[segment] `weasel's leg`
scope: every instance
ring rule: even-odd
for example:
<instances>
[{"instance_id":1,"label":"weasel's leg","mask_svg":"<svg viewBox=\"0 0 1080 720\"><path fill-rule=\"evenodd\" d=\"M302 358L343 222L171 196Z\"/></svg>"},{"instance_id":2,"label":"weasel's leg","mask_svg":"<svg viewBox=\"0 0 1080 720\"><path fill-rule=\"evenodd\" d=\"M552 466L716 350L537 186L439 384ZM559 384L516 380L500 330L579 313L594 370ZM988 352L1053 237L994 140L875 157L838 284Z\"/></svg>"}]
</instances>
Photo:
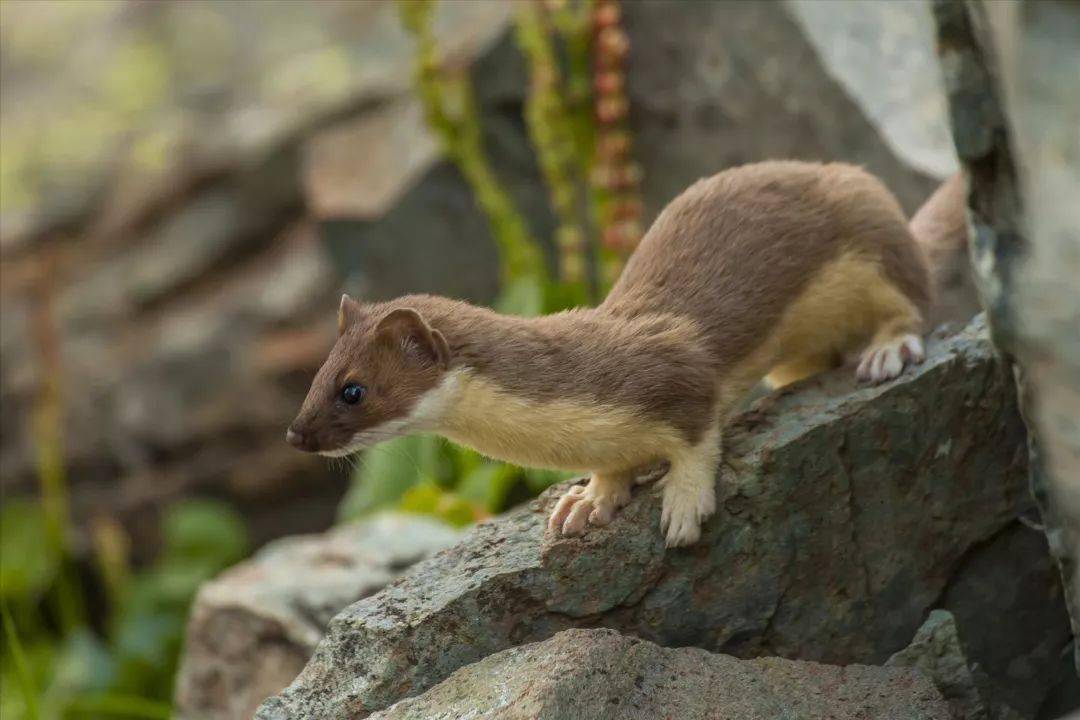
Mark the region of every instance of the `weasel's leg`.
<instances>
[{"instance_id":1,"label":"weasel's leg","mask_svg":"<svg viewBox=\"0 0 1080 720\"><path fill-rule=\"evenodd\" d=\"M922 340L918 333L918 329L921 325L921 318L912 307L911 312L892 318L880 326L869 346L863 351L855 374L859 380L878 383L898 377L908 363L922 363L926 355Z\"/></svg>"},{"instance_id":2,"label":"weasel's leg","mask_svg":"<svg viewBox=\"0 0 1080 720\"><path fill-rule=\"evenodd\" d=\"M613 518L617 510L626 505L630 498L631 478L624 473L593 473L587 486L576 485L570 488L558 501L549 519L548 527L568 536L578 536L583 534L589 525L596 526L607 525Z\"/></svg>"},{"instance_id":3,"label":"weasel's leg","mask_svg":"<svg viewBox=\"0 0 1080 720\"><path fill-rule=\"evenodd\" d=\"M666 546L671 547L690 545L700 538L701 523L715 511L715 482L721 454L720 433L720 423L716 422L697 445L692 446L672 459L668 473L659 483L663 490L661 528L666 536Z\"/></svg>"}]
</instances>

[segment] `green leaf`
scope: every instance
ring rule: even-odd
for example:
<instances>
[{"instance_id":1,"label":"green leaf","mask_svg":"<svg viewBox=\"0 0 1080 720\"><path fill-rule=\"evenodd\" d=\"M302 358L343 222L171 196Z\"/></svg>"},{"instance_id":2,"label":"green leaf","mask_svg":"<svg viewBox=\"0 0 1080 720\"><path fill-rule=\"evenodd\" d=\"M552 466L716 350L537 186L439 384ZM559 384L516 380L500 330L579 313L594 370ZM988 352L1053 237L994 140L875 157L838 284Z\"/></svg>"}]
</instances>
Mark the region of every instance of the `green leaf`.
<instances>
[{"instance_id":1,"label":"green leaf","mask_svg":"<svg viewBox=\"0 0 1080 720\"><path fill-rule=\"evenodd\" d=\"M395 506L407 491L420 482L434 480L438 472L440 445L439 439L428 434L398 438L381 444L367 451L353 475L351 485L338 510L340 522L355 520L378 510Z\"/></svg>"},{"instance_id":2,"label":"green leaf","mask_svg":"<svg viewBox=\"0 0 1080 720\"><path fill-rule=\"evenodd\" d=\"M134 663L142 668L165 668L169 661L163 651L179 641L183 628L183 615L178 613L151 612L144 608L127 614L118 628L114 645L114 650L130 683L131 667Z\"/></svg>"},{"instance_id":3,"label":"green leaf","mask_svg":"<svg viewBox=\"0 0 1080 720\"><path fill-rule=\"evenodd\" d=\"M247 534L243 521L237 513L224 503L204 499L183 501L173 506L167 511L163 523L163 562L175 561L180 559L199 562L206 562L219 568L223 568L241 559L247 552Z\"/></svg>"},{"instance_id":4,"label":"green leaf","mask_svg":"<svg viewBox=\"0 0 1080 720\"><path fill-rule=\"evenodd\" d=\"M543 313L553 313L568 309L591 305L587 286L582 283L571 284L565 283L547 283L543 301Z\"/></svg>"},{"instance_id":5,"label":"green leaf","mask_svg":"<svg viewBox=\"0 0 1080 720\"><path fill-rule=\"evenodd\" d=\"M60 569L60 557L47 535L47 517L40 503L28 500L7 501L0 511L0 598L8 599L29 597L35 599L52 584Z\"/></svg>"}]
</instances>

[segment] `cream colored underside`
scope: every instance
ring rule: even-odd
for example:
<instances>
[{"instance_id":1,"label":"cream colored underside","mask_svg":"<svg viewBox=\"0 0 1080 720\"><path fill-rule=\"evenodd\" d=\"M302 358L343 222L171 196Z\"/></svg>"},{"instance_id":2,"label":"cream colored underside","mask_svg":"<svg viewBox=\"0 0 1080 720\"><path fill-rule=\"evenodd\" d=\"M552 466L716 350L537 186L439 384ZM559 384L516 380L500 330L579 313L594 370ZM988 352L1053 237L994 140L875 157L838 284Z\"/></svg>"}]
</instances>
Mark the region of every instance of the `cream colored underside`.
<instances>
[{"instance_id":1,"label":"cream colored underside","mask_svg":"<svg viewBox=\"0 0 1080 720\"><path fill-rule=\"evenodd\" d=\"M676 429L643 417L632 409L568 399L538 401L516 397L492 382L465 371L460 371L455 380L458 400L437 425L437 432L460 444L470 447L488 456L525 466L553 468L580 472L629 470L657 459L670 457L683 451L688 444Z\"/></svg>"}]
</instances>

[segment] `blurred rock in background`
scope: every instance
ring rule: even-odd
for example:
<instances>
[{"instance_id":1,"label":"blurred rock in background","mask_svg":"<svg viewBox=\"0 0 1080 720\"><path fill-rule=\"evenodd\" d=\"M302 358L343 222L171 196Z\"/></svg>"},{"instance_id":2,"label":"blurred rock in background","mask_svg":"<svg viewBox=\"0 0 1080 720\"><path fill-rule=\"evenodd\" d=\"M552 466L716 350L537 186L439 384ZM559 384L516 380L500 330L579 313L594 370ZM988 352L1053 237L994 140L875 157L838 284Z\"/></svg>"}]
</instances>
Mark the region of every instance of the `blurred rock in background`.
<instances>
[{"instance_id":1,"label":"blurred rock in background","mask_svg":"<svg viewBox=\"0 0 1080 720\"><path fill-rule=\"evenodd\" d=\"M267 697L283 689L303 668L333 616L343 607L377 592L417 561L456 542L460 534L436 520L417 516L386 515L341 527L326 534L281 539L262 549L253 559L231 569L200 590L189 620L184 661L178 676L176 711L179 717L194 720L223 720L252 717L259 704Z\"/></svg>"},{"instance_id":2,"label":"blurred rock in background","mask_svg":"<svg viewBox=\"0 0 1080 720\"><path fill-rule=\"evenodd\" d=\"M280 439L334 335L334 307L343 289L374 299L409 291L440 292L485 303L496 291L496 257L485 220L457 170L442 159L411 90L412 47L390 2L5 3L0 46L2 146L0 217L0 401L3 424L0 484L6 494L32 490L33 449L28 416L41 372L32 336L32 291L48 266L61 345L65 444L74 510L81 519L103 511L120 515L142 553L153 548L155 509L195 491L228 498L245 513L256 541L328 526L345 483L344 475L290 448ZM646 221L690 182L731 165L774 157L856 161L882 177L911 212L956 164L946 142L924 4L761 3L625 3L624 21L631 40L629 87L636 158L643 164ZM509 3L440 2L435 26L450 62L472 66L487 144L497 172L540 237L550 238L554 223L521 117L527 75L509 28Z\"/></svg>"}]
</instances>

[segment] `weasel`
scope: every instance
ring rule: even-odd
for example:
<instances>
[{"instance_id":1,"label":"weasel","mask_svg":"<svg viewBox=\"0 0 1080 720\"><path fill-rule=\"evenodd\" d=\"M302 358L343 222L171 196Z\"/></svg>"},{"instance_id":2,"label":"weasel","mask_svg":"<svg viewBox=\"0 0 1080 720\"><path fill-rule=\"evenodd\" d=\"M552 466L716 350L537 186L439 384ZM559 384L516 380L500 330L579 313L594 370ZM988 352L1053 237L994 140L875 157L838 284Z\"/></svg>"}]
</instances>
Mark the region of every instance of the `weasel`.
<instances>
[{"instance_id":1,"label":"weasel","mask_svg":"<svg viewBox=\"0 0 1080 720\"><path fill-rule=\"evenodd\" d=\"M668 547L692 544L715 507L714 487L724 425L747 393L763 379L776 388L836 366L851 353L862 352L855 373L863 381L880 382L898 376L906 364L923 361L922 331L932 295L926 254L913 237L898 202L877 178L852 165L773 161L732 168L692 185L660 213L601 306L530 318L506 316L456 300L415 294L386 302L363 304L343 295L339 311L339 336L286 436L299 449L339 457L406 433L433 432L492 457L518 464L590 473L588 484L571 488L558 502L548 521L551 531L573 536L606 524L629 499L637 472L644 467L662 465L662 527Z\"/></svg>"}]
</instances>

